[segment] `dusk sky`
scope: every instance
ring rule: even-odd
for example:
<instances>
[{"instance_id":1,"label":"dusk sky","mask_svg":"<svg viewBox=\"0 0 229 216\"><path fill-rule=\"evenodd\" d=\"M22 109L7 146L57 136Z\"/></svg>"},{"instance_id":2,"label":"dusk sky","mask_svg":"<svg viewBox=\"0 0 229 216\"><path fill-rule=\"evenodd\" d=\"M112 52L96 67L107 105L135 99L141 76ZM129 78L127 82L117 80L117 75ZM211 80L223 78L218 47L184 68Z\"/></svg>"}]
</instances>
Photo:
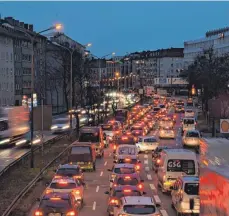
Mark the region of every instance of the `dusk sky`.
<instances>
[{"instance_id":1,"label":"dusk sky","mask_svg":"<svg viewBox=\"0 0 229 216\"><path fill-rule=\"evenodd\" d=\"M36 31L43 30L56 22L61 22L64 26L64 33L75 40L83 44L90 42L94 44L90 49L92 53L101 57L111 52L116 52L116 55L124 55L128 52L174 47L183 47L183 42L189 40L197 39L203 37L206 31L228 26L229 20L229 2L0 2L0 12L2 17L11 16L26 23L33 24Z\"/></svg>"}]
</instances>

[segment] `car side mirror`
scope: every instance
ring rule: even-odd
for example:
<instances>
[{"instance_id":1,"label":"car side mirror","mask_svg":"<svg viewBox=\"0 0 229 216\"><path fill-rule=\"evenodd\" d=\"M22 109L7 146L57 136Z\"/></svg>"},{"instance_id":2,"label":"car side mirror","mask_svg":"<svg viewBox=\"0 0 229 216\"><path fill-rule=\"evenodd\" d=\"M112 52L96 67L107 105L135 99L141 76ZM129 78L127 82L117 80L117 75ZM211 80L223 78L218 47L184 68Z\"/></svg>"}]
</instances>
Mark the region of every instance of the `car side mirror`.
<instances>
[{"instance_id":1,"label":"car side mirror","mask_svg":"<svg viewBox=\"0 0 229 216\"><path fill-rule=\"evenodd\" d=\"M106 191L103 193L109 195L109 191Z\"/></svg>"},{"instance_id":2,"label":"car side mirror","mask_svg":"<svg viewBox=\"0 0 229 216\"><path fill-rule=\"evenodd\" d=\"M157 208L160 208L161 206L158 202L156 205Z\"/></svg>"},{"instance_id":3,"label":"car side mirror","mask_svg":"<svg viewBox=\"0 0 229 216\"><path fill-rule=\"evenodd\" d=\"M112 172L112 170L111 169L107 169L107 171Z\"/></svg>"}]
</instances>

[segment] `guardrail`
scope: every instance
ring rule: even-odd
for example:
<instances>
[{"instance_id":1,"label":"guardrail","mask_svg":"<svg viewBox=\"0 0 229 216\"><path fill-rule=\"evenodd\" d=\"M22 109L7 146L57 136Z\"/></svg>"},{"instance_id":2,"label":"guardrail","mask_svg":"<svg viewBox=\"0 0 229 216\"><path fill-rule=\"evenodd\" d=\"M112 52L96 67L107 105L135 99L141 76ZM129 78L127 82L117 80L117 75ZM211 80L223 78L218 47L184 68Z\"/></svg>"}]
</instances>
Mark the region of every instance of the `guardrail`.
<instances>
[{"instance_id":1,"label":"guardrail","mask_svg":"<svg viewBox=\"0 0 229 216\"><path fill-rule=\"evenodd\" d=\"M9 216L12 212L18 203L28 192L40 179L43 174L52 164L56 162L56 160L60 158L71 146L70 144L68 147L64 149L61 153L45 166L35 178L19 193L5 211L2 216Z\"/></svg>"},{"instance_id":2,"label":"guardrail","mask_svg":"<svg viewBox=\"0 0 229 216\"><path fill-rule=\"evenodd\" d=\"M31 154L31 151L29 151L27 152L19 158L15 160L4 168L0 173L0 177L1 177L12 168L16 165L23 161L26 158ZM51 144L59 140L65 136L66 136L66 134L62 134L62 135L57 136L43 143L44 146L50 144ZM43 146L37 146L33 148L34 153L35 152L41 148Z\"/></svg>"}]
</instances>

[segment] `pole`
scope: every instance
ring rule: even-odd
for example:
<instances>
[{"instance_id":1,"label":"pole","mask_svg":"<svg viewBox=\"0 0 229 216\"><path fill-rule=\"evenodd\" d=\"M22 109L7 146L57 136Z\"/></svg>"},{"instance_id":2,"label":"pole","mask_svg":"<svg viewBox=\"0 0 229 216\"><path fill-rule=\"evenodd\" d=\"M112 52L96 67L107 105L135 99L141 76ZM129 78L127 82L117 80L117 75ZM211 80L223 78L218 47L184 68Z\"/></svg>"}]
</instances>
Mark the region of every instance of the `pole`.
<instances>
[{"instance_id":1,"label":"pole","mask_svg":"<svg viewBox=\"0 0 229 216\"><path fill-rule=\"evenodd\" d=\"M30 124L31 140L31 154L30 167L33 168L34 168L34 160L33 143L33 134L34 130L33 113L33 101L34 85L34 38L31 38L32 49L31 54L31 103L30 120Z\"/></svg>"},{"instance_id":2,"label":"pole","mask_svg":"<svg viewBox=\"0 0 229 216\"><path fill-rule=\"evenodd\" d=\"M71 52L70 50L70 127L72 130L72 97L73 95L72 88L73 82L72 84L73 79L72 81L73 77L72 78L73 74L73 51Z\"/></svg>"},{"instance_id":3,"label":"pole","mask_svg":"<svg viewBox=\"0 0 229 216\"><path fill-rule=\"evenodd\" d=\"M41 118L42 122L42 126L41 124L42 127L41 128L42 132L41 130L42 134L41 133L42 136L42 141L41 139L42 143L42 163L44 163L44 141L43 143L44 139L43 141L44 135L43 133L44 129L44 100L42 97L41 104L42 111L41 109L42 113L42 120Z\"/></svg>"}]
</instances>

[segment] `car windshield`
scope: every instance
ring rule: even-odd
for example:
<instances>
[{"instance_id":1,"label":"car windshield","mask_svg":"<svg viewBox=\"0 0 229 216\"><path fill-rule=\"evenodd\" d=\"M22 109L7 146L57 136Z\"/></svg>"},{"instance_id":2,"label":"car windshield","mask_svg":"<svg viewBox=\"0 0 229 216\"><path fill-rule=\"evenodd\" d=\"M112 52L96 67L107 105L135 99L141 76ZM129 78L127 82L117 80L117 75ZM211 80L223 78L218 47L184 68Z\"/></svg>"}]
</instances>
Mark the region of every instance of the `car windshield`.
<instances>
[{"instance_id":1,"label":"car windshield","mask_svg":"<svg viewBox=\"0 0 229 216\"><path fill-rule=\"evenodd\" d=\"M137 153L136 148L123 147L119 147L118 152L120 155L124 154L127 155L125 154L130 155L135 155Z\"/></svg>"},{"instance_id":2,"label":"car windshield","mask_svg":"<svg viewBox=\"0 0 229 216\"><path fill-rule=\"evenodd\" d=\"M117 180L117 184L120 185L134 185L134 186L138 184L139 183L137 179L135 178L129 178L131 179L127 178L123 177L125 178L120 178Z\"/></svg>"},{"instance_id":3,"label":"car windshield","mask_svg":"<svg viewBox=\"0 0 229 216\"><path fill-rule=\"evenodd\" d=\"M100 141L99 138L99 133L81 133L79 138L79 142L90 142L95 143Z\"/></svg>"},{"instance_id":4,"label":"car windshield","mask_svg":"<svg viewBox=\"0 0 229 216\"><path fill-rule=\"evenodd\" d=\"M199 195L199 183L186 183L185 186L184 190L186 194L187 193L189 195Z\"/></svg>"},{"instance_id":5,"label":"car windshield","mask_svg":"<svg viewBox=\"0 0 229 216\"><path fill-rule=\"evenodd\" d=\"M159 108L154 108L153 111L159 111L161 109Z\"/></svg>"},{"instance_id":6,"label":"car windshield","mask_svg":"<svg viewBox=\"0 0 229 216\"><path fill-rule=\"evenodd\" d=\"M183 122L185 124L194 124L195 123L194 119L184 119Z\"/></svg>"},{"instance_id":7,"label":"car windshield","mask_svg":"<svg viewBox=\"0 0 229 216\"><path fill-rule=\"evenodd\" d=\"M186 138L187 137L199 138L199 133L197 132L187 132Z\"/></svg>"},{"instance_id":8,"label":"car windshield","mask_svg":"<svg viewBox=\"0 0 229 216\"><path fill-rule=\"evenodd\" d=\"M121 198L127 196L141 196L141 195L140 191L129 190L125 190L123 191L114 191L112 195L113 196L119 198Z\"/></svg>"},{"instance_id":9,"label":"car windshield","mask_svg":"<svg viewBox=\"0 0 229 216\"><path fill-rule=\"evenodd\" d=\"M156 209L154 205L126 205L123 207L123 211L128 214L144 215L151 214L155 213L156 211Z\"/></svg>"},{"instance_id":10,"label":"car windshield","mask_svg":"<svg viewBox=\"0 0 229 216\"><path fill-rule=\"evenodd\" d=\"M167 171L170 172L182 172L188 175L194 175L195 173L195 165L194 160L186 160L174 159L170 159L169 161L168 159L167 167Z\"/></svg>"},{"instance_id":11,"label":"car windshield","mask_svg":"<svg viewBox=\"0 0 229 216\"><path fill-rule=\"evenodd\" d=\"M114 173L119 174L130 174L135 173L135 169L133 168L121 167L123 168L116 168L114 169Z\"/></svg>"},{"instance_id":12,"label":"car windshield","mask_svg":"<svg viewBox=\"0 0 229 216\"><path fill-rule=\"evenodd\" d=\"M54 208L55 210L58 209L64 209L62 208L66 209L64 208L69 209L71 207L70 202L70 200L66 199L61 199L57 200L59 199L52 200L48 199L44 199L41 201L40 208L43 209L50 208Z\"/></svg>"},{"instance_id":13,"label":"car windshield","mask_svg":"<svg viewBox=\"0 0 229 216\"><path fill-rule=\"evenodd\" d=\"M102 126L102 130L107 131L112 131L113 129L113 125L102 125L101 128Z\"/></svg>"},{"instance_id":14,"label":"car windshield","mask_svg":"<svg viewBox=\"0 0 229 216\"><path fill-rule=\"evenodd\" d=\"M54 120L53 124L68 124L69 122L69 120L68 119L64 120L66 119L62 120L64 119L56 119L58 120Z\"/></svg>"},{"instance_id":15,"label":"car windshield","mask_svg":"<svg viewBox=\"0 0 229 216\"><path fill-rule=\"evenodd\" d=\"M186 112L190 113L194 112L191 110L186 110Z\"/></svg>"},{"instance_id":16,"label":"car windshield","mask_svg":"<svg viewBox=\"0 0 229 216\"><path fill-rule=\"evenodd\" d=\"M66 175L66 176L79 174L80 172L79 168L74 169L72 168L60 168L59 170L58 168L57 174L60 175Z\"/></svg>"},{"instance_id":17,"label":"car windshield","mask_svg":"<svg viewBox=\"0 0 229 216\"><path fill-rule=\"evenodd\" d=\"M76 188L77 184L76 186L76 183L68 183L62 182L64 183L60 182L61 183L57 182L59 183L52 183L50 186L50 188L55 189L72 189Z\"/></svg>"}]
</instances>

